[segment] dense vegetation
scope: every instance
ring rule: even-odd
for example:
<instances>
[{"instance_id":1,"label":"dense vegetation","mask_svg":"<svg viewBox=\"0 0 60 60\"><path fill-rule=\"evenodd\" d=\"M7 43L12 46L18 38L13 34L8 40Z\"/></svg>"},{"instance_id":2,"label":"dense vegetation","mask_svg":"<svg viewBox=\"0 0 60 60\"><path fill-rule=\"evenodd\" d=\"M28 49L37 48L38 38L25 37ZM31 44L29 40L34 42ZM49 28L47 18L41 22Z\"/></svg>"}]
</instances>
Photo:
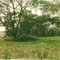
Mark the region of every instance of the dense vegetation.
<instances>
[{"instance_id":1,"label":"dense vegetation","mask_svg":"<svg viewBox=\"0 0 60 60\"><path fill-rule=\"evenodd\" d=\"M29 59L27 60L32 59L30 60L36 59L37 60L38 59L43 60L44 59L51 60L49 59L54 60L60 60L60 37L58 36L54 37L34 37L36 38L35 42L34 40L29 42L16 42L12 40L14 39L7 37L1 38L0 36L0 59Z\"/></svg>"},{"instance_id":2,"label":"dense vegetation","mask_svg":"<svg viewBox=\"0 0 60 60\"><path fill-rule=\"evenodd\" d=\"M22 0L21 1L17 0L15 0L15 3L14 0L8 0L10 1L5 0L7 1L1 1L1 5L0 6L2 11L0 12L5 15L4 17L4 21L0 19L1 23L6 27L6 35L7 35L11 36L15 38L19 38L21 34L22 35L28 35L43 36L59 36L60 34L60 20L59 16L53 16L54 15L57 13L58 13L59 7L59 2L57 1L55 1L55 5L52 1L51 4L49 1L39 0L40 1L36 0L38 1L34 0L30 1L26 1L25 5L22 4L24 4ZM33 14L32 15L31 10L29 10L25 9L29 7L34 8L40 7L41 12L42 10L42 14L43 15L39 16L35 14ZM52 15L52 16L50 14L49 13L53 14ZM19 11L18 9L19 6ZM15 5L16 3L16 7ZM57 5L57 9L56 7Z\"/></svg>"},{"instance_id":3,"label":"dense vegetation","mask_svg":"<svg viewBox=\"0 0 60 60\"><path fill-rule=\"evenodd\" d=\"M56 60L54 59L59 60L60 58L60 18L59 14L60 10L60 2L56 0L55 0L52 2L51 2L44 0L29 0L31 1L27 0L28 1L22 0L0 0L0 13L5 16L3 16L4 20L2 20L2 16L0 16L0 23L2 23L3 27L4 25L6 29L5 33L7 34L3 37L4 38L0 37L0 58L9 59L17 59L22 58L26 59L24 58L33 59L38 59L42 60L43 59L52 59ZM39 8L37 9L41 11L41 15L39 17L37 14L32 14L31 10L35 8ZM36 9L35 13L38 11ZM30 8L30 10L26 9L29 8Z\"/></svg>"}]
</instances>

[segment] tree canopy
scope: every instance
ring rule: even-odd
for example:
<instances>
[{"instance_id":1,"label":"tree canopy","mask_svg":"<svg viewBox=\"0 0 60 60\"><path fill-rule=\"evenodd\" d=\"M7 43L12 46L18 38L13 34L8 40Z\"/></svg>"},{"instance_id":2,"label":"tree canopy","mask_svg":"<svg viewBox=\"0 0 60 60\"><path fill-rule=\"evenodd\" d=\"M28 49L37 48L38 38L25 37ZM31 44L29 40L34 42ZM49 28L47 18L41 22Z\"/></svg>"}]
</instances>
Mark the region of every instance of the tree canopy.
<instances>
[{"instance_id":1,"label":"tree canopy","mask_svg":"<svg viewBox=\"0 0 60 60\"><path fill-rule=\"evenodd\" d=\"M47 36L50 35L48 36L55 35L60 35L58 33L60 32L60 28L59 30L60 24L60 18L58 12L59 14L60 8L60 3L58 1L50 2L46 0L26 0L28 1L22 0L1 0L0 3L0 13L3 14L4 14L4 20L1 20L0 18L0 20L4 27L5 25L6 29L6 34L9 36L13 36L15 39L18 35L19 36L23 34L32 35L43 36ZM43 15L39 16L35 14L32 14L31 9L36 8L38 8L39 6L39 8L42 13L42 14ZM27 10L27 8L32 8L29 10ZM54 16L55 15L57 16Z\"/></svg>"}]
</instances>

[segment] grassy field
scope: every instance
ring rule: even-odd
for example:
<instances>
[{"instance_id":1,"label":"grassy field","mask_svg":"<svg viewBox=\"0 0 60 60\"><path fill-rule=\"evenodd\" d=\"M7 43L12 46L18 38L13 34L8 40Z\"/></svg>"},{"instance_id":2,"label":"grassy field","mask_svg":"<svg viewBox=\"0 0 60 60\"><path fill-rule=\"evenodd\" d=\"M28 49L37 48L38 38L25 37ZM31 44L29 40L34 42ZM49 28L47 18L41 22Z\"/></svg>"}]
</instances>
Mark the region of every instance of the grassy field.
<instances>
[{"instance_id":1,"label":"grassy field","mask_svg":"<svg viewBox=\"0 0 60 60\"><path fill-rule=\"evenodd\" d=\"M60 36L55 36L57 37L34 37L37 39L35 41L25 42L16 42L12 41L8 41L7 42L8 38L5 39L5 38L0 37L0 59L3 59L1 58L6 59L41 59L39 60L46 59L51 59L52 60L52 59L56 60L60 60Z\"/></svg>"}]
</instances>

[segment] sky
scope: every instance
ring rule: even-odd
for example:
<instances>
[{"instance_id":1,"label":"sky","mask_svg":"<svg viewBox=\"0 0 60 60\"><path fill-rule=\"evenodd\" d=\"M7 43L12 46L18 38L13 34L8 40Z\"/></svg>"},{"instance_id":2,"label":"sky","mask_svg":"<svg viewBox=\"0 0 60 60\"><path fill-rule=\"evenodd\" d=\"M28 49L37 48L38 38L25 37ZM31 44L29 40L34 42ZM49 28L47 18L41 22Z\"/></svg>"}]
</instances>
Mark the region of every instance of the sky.
<instances>
[{"instance_id":1,"label":"sky","mask_svg":"<svg viewBox=\"0 0 60 60\"><path fill-rule=\"evenodd\" d=\"M0 26L0 31L5 31L5 27L4 26Z\"/></svg>"}]
</instances>

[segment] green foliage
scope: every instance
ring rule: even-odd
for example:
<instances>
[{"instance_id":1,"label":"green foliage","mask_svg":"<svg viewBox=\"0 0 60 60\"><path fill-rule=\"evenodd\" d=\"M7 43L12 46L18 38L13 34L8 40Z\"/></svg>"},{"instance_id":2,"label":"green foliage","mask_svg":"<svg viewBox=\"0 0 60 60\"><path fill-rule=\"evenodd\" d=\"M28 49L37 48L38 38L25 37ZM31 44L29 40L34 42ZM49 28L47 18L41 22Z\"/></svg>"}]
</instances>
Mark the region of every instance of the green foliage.
<instances>
[{"instance_id":1,"label":"green foliage","mask_svg":"<svg viewBox=\"0 0 60 60\"><path fill-rule=\"evenodd\" d=\"M39 36L46 36L50 35L54 36L55 32L56 31L58 30L54 28L49 30L50 31L46 31L50 28L48 28L49 26L49 24L47 24L47 20L48 21L52 24L56 24L56 28L57 27L57 23L59 20L59 18L57 17L50 17L49 15L45 15L39 16L31 14L27 15L27 14L22 15L24 16L24 21L21 22L20 32L22 32L19 34L26 34L30 35L28 34ZM53 33L54 33L54 34L53 35Z\"/></svg>"},{"instance_id":2,"label":"green foliage","mask_svg":"<svg viewBox=\"0 0 60 60\"><path fill-rule=\"evenodd\" d=\"M42 10L43 14L47 13L47 14L51 13L54 14L58 13L58 12L60 9L60 1L54 0L56 1L50 2L46 0L33 0L33 6L38 7L39 5L41 12Z\"/></svg>"},{"instance_id":3,"label":"green foliage","mask_svg":"<svg viewBox=\"0 0 60 60\"><path fill-rule=\"evenodd\" d=\"M37 7L35 8L40 7L41 7L40 10L41 8L43 12L45 12L44 14L41 15L43 16L39 16L35 14L34 16L31 12L31 11L26 10L27 5L22 6L24 5L20 2L24 2L22 0L20 1L16 0L18 1L16 1L18 5L15 7L15 5L14 1L10 1L8 2L12 4L12 7L9 5L7 1L5 3L4 1L4 5L2 2L2 6L3 4L7 9L5 10L7 10L6 14L4 18L4 21L0 21L4 23L3 24L6 28L6 34L11 37L19 39L21 38L21 35L25 35L23 34L28 35L43 36L51 36L60 35L58 32L60 31L58 28L60 24L59 21L60 23L59 17L51 17L49 14L45 15L45 14L46 13L49 12L54 12L54 13L58 11L59 5L60 4L54 3L56 4L52 3L48 2L50 1L40 0L33 0L31 1L32 5L32 7ZM49 26L52 25L55 24L57 28L54 28L54 27L50 29ZM22 7L20 8L22 9L18 8L21 10L19 11L17 11L15 10L19 7ZM14 10L11 12L10 9ZM25 3L28 4L28 3L29 2ZM7 6L8 4L8 8ZM22 40L24 40L23 38Z\"/></svg>"},{"instance_id":4,"label":"green foliage","mask_svg":"<svg viewBox=\"0 0 60 60\"><path fill-rule=\"evenodd\" d=\"M57 27L57 31L56 29L55 33L56 31L56 35L60 36L60 27Z\"/></svg>"},{"instance_id":5,"label":"green foliage","mask_svg":"<svg viewBox=\"0 0 60 60\"><path fill-rule=\"evenodd\" d=\"M23 42L29 42L36 41L36 38L30 35L21 35L16 37L16 42L20 42L18 41ZM14 41L15 41L15 40L14 39Z\"/></svg>"},{"instance_id":6,"label":"green foliage","mask_svg":"<svg viewBox=\"0 0 60 60\"><path fill-rule=\"evenodd\" d=\"M8 41L9 43L9 41L14 42L35 42L37 38L36 37L31 35L25 35L27 34L23 35L19 35L15 37L17 38L15 38L11 36L12 37L6 36L4 37L4 41Z\"/></svg>"},{"instance_id":7,"label":"green foliage","mask_svg":"<svg viewBox=\"0 0 60 60\"><path fill-rule=\"evenodd\" d=\"M54 59L58 60L60 56L59 52L60 54L60 36L56 36L54 37L36 37L36 41L26 42L16 42L14 41L12 42L13 39L12 39L9 41L6 41L6 38L5 40L3 39L7 37L1 38L0 36L0 51L1 49L0 53L1 51L0 55L0 58L3 59L3 58L8 60L9 58L9 60L12 59L50 59L54 60L52 59L56 60ZM7 40L10 38L11 37L7 38ZM2 42L1 43L1 41L2 41Z\"/></svg>"},{"instance_id":8,"label":"green foliage","mask_svg":"<svg viewBox=\"0 0 60 60\"><path fill-rule=\"evenodd\" d=\"M56 36L57 35L56 31L58 30L56 28L52 28L47 32L47 36Z\"/></svg>"}]
</instances>

